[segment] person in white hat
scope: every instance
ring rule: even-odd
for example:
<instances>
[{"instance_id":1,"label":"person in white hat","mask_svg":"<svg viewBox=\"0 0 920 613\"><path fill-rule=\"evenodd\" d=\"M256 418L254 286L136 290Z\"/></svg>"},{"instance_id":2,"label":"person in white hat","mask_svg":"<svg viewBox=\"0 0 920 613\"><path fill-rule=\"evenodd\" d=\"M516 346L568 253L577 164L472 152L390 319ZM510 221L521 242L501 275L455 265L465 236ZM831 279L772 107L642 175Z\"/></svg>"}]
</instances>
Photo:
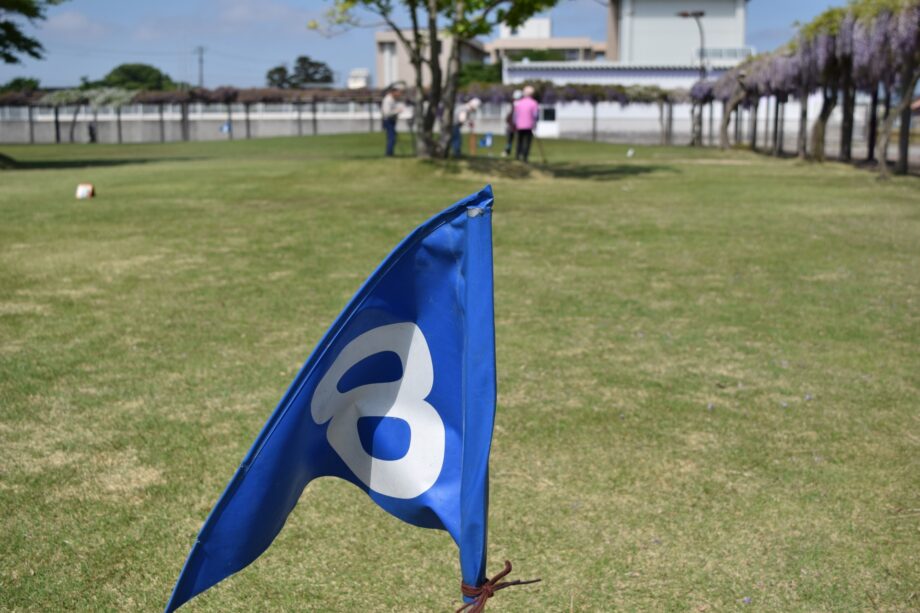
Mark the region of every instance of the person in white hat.
<instances>
[{"instance_id":1,"label":"person in white hat","mask_svg":"<svg viewBox=\"0 0 920 613\"><path fill-rule=\"evenodd\" d=\"M386 134L386 156L393 156L397 137L396 128L399 115L406 109L405 104L401 102L404 87L401 81L393 84L387 89L381 104L381 111L383 128Z\"/></svg>"},{"instance_id":2,"label":"person in white hat","mask_svg":"<svg viewBox=\"0 0 920 613\"><path fill-rule=\"evenodd\" d=\"M477 97L472 99L460 105L455 111L455 119L452 133L451 146L454 156L458 159L461 155L461 131L464 125L468 126L471 132L474 130L474 126L475 115L481 105L481 100Z\"/></svg>"}]
</instances>

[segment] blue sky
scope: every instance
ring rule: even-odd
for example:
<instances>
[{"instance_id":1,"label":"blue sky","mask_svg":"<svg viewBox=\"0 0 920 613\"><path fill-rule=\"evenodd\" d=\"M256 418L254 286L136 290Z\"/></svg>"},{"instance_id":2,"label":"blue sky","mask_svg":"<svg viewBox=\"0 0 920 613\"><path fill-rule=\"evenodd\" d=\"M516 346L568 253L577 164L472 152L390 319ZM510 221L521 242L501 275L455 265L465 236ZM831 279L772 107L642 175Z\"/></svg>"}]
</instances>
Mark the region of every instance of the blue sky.
<instances>
[{"instance_id":1,"label":"blue sky","mask_svg":"<svg viewBox=\"0 0 920 613\"><path fill-rule=\"evenodd\" d=\"M284 0L160 0L153 2L102 0L71 0L49 10L49 19L32 29L48 50L43 61L28 60L19 65L0 65L0 84L16 76L38 77L45 86L76 85L82 75L97 80L122 61L154 64L175 79L196 83L198 62L192 50L198 45L205 46L205 85L262 86L266 70L281 63L291 63L296 56L304 54L328 62L342 79L352 67L374 68L373 29L359 28L329 39L305 28L310 19L320 19L329 2ZM806 21L829 6L843 4L843 0L750 0L748 18L748 43L761 51L773 49L790 38L795 21ZM561 0L551 13L555 36L587 36L600 41L606 40L604 9L597 0Z\"/></svg>"}]
</instances>

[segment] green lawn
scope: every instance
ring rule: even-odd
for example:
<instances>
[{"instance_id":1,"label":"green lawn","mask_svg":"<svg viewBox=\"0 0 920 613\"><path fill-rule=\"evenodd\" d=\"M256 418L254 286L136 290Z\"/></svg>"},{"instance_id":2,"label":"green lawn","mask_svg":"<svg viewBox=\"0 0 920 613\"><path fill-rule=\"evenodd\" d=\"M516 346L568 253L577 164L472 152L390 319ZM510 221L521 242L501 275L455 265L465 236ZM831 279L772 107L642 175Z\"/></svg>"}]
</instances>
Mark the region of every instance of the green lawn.
<instances>
[{"instance_id":1,"label":"green lawn","mask_svg":"<svg viewBox=\"0 0 920 613\"><path fill-rule=\"evenodd\" d=\"M499 404L492 459L490 570L511 558L517 578L543 577L543 584L502 592L489 607L497 611L906 611L920 609L920 183L907 177L879 184L872 173L836 164L817 166L738 153L638 147L632 159L624 147L570 142L545 143L549 164L532 167L486 159L452 166L378 157L382 134L239 142L126 146L3 146L20 168L0 173L0 610L157 610L164 605L197 530L302 362L353 292L399 239L430 214L489 183L493 183ZM278 540L254 565L190 603L188 611L448 611L459 602L457 550L445 533L414 528L388 516L349 483L327 479L310 484ZM75 201L72 192L81 180L97 184L95 201Z\"/></svg>"}]
</instances>

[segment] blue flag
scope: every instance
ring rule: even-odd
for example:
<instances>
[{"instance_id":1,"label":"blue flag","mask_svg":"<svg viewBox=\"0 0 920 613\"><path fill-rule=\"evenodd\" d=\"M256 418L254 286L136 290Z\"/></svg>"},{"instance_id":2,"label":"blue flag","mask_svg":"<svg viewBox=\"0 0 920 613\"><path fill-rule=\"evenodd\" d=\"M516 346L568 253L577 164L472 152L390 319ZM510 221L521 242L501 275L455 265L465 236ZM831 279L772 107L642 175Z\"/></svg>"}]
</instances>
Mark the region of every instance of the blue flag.
<instances>
[{"instance_id":1,"label":"blue flag","mask_svg":"<svg viewBox=\"0 0 920 613\"><path fill-rule=\"evenodd\" d=\"M270 547L309 481L322 476L337 476L362 488L382 509L413 525L447 530L459 546L463 582L478 587L485 579L488 490L488 462L494 419L496 393L491 228L492 191L488 186L425 222L404 239L370 276L321 340L268 420L204 524L189 555L166 608L167 613L249 564Z\"/></svg>"}]
</instances>

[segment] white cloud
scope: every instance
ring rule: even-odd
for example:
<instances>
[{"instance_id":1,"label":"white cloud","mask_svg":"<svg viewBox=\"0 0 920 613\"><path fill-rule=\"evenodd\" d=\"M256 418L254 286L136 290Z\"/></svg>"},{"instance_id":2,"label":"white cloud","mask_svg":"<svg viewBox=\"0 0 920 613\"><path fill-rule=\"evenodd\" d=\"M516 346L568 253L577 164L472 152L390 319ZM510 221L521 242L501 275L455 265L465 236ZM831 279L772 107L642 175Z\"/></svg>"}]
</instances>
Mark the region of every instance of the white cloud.
<instances>
[{"instance_id":1,"label":"white cloud","mask_svg":"<svg viewBox=\"0 0 920 613\"><path fill-rule=\"evenodd\" d=\"M87 39L106 35L109 29L105 24L93 21L82 13L75 11L65 11L51 15L41 27L43 31L68 39Z\"/></svg>"},{"instance_id":2,"label":"white cloud","mask_svg":"<svg viewBox=\"0 0 920 613\"><path fill-rule=\"evenodd\" d=\"M306 31L306 25L311 17L311 13L273 0L219 0L217 9L219 23L229 29L245 29L257 24L271 24L288 29L295 28L301 31Z\"/></svg>"}]
</instances>

